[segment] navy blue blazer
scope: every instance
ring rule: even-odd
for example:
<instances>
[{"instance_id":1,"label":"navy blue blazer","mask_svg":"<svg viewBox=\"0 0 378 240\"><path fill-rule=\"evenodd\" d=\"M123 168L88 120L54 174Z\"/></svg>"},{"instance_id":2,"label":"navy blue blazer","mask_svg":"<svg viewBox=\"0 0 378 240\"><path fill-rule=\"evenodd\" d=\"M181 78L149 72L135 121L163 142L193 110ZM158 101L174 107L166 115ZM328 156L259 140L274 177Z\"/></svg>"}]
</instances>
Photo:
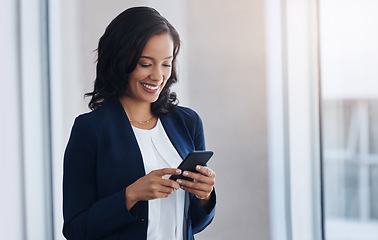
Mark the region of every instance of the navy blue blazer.
<instances>
[{"instance_id":1,"label":"navy blue blazer","mask_svg":"<svg viewBox=\"0 0 378 240\"><path fill-rule=\"evenodd\" d=\"M148 222L148 201L139 201L128 211L125 200L125 188L145 175L144 165L139 147L133 131L124 109L119 101L105 103L100 107L88 113L78 116L75 120L64 157L63 196L63 212L64 220L63 233L66 238L72 240L81 239L128 239L133 240L146 239ZM205 144L202 123L200 117L190 108L178 107L174 111L160 118L163 126L169 138L179 154L183 159L190 152L194 150L205 150ZM184 239L192 240L194 234L203 230L213 220L215 209L215 192L213 191L208 209L202 209L197 198L192 194L186 193L184 220Z\"/></svg>"}]
</instances>

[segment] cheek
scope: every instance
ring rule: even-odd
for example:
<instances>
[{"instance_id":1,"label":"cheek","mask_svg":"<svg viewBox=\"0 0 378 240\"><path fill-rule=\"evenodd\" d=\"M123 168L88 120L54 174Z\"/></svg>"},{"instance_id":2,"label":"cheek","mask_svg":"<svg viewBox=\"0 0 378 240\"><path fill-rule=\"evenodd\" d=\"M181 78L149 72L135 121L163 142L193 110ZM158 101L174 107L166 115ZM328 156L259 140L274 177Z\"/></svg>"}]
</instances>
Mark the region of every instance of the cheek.
<instances>
[{"instance_id":1,"label":"cheek","mask_svg":"<svg viewBox=\"0 0 378 240\"><path fill-rule=\"evenodd\" d=\"M164 77L165 75L164 80L167 81L170 77L172 72L171 69L166 70L164 73Z\"/></svg>"},{"instance_id":2,"label":"cheek","mask_svg":"<svg viewBox=\"0 0 378 240\"><path fill-rule=\"evenodd\" d=\"M169 78L170 78L171 74L167 74L169 75L165 75L164 82L163 81L164 86L165 86Z\"/></svg>"},{"instance_id":3,"label":"cheek","mask_svg":"<svg viewBox=\"0 0 378 240\"><path fill-rule=\"evenodd\" d=\"M130 76L135 81L137 81L145 79L148 75L149 74L147 70L139 68L136 68L132 73Z\"/></svg>"}]
</instances>

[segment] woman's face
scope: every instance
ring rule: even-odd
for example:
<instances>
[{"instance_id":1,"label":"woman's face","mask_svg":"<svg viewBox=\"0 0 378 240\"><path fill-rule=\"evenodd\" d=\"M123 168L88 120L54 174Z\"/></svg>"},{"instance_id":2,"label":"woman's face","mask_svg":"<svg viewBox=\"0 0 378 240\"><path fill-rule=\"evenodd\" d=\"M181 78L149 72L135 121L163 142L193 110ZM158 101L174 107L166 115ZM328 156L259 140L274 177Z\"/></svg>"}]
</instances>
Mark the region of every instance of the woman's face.
<instances>
[{"instance_id":1,"label":"woman's face","mask_svg":"<svg viewBox=\"0 0 378 240\"><path fill-rule=\"evenodd\" d=\"M167 34L156 35L150 38L146 44L136 67L129 75L129 82L126 91L126 95L133 100L138 101L152 103L158 99L159 95L171 74L172 66L174 44L170 34L166 33Z\"/></svg>"}]
</instances>

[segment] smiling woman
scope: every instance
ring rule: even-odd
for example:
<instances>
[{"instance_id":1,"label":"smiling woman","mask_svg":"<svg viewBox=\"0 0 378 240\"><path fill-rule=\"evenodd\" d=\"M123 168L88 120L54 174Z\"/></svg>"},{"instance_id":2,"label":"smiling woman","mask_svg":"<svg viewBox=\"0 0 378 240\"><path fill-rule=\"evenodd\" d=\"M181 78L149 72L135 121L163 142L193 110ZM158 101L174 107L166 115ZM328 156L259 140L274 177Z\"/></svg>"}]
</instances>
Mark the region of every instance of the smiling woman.
<instances>
[{"instance_id":1,"label":"smiling woman","mask_svg":"<svg viewBox=\"0 0 378 240\"><path fill-rule=\"evenodd\" d=\"M177 105L176 94L170 91L171 85L177 81L175 62L180 46L179 36L173 26L154 9L146 7L136 7L125 10L110 23L100 40L98 48L97 74L93 91L85 95L92 97L88 106L93 110L76 118L64 156L63 197L63 211L64 219L63 234L68 239L172 239L176 240L193 239L193 235L205 229L211 222L214 216L216 198L214 190L215 174L210 168L202 167L195 173L184 171L183 175L192 178L194 182L167 179L166 175L181 175L181 170L176 168L189 153L196 150L205 150L204 132L201 119L193 110Z\"/></svg>"},{"instance_id":2,"label":"smiling woman","mask_svg":"<svg viewBox=\"0 0 378 240\"><path fill-rule=\"evenodd\" d=\"M141 77L142 72L139 68L150 68L149 72L144 71L144 77L149 76L153 79L162 77L162 72L166 75L165 86L162 91L157 100L151 102L151 110L154 115L164 114L174 109L177 104L176 94L170 92L171 85L177 82L176 63L176 58L180 48L180 38L177 32L170 23L157 12L141 15L137 12L147 8L140 7L138 8L132 8L117 16L109 25L100 40L98 50L97 75L93 92L87 93L86 96L91 96L92 98L89 104L90 109L94 109L101 105L105 100L116 100L125 95L125 91L130 80L134 76ZM168 67L168 65L172 65L165 71L157 72L158 67Z\"/></svg>"},{"instance_id":3,"label":"smiling woman","mask_svg":"<svg viewBox=\"0 0 378 240\"><path fill-rule=\"evenodd\" d=\"M159 35L156 35L150 38L144 48L138 63L133 72L130 74L128 79L129 83L125 94L121 99L122 104L132 106L139 108L144 105L147 109L150 108L150 104L156 101L171 75L171 68L174 46L172 38L169 34L163 34ZM134 119L132 115L130 119Z\"/></svg>"}]
</instances>

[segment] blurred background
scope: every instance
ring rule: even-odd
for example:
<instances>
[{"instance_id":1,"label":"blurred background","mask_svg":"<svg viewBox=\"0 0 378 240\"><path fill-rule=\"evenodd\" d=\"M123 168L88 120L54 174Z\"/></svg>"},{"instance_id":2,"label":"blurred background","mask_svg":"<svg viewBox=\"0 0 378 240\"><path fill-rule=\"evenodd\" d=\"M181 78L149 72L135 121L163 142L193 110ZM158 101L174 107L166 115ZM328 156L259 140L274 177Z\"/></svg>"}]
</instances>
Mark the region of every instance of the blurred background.
<instances>
[{"instance_id":1,"label":"blurred background","mask_svg":"<svg viewBox=\"0 0 378 240\"><path fill-rule=\"evenodd\" d=\"M97 43L110 21L126 8L143 5L154 7L175 26L181 36L182 48L178 60L179 82L174 88L182 105L190 107L198 112L204 123L207 148L216 151L209 165L217 174L216 185L218 201L216 216L212 224L201 233L196 235L196 239L305 240L378 240L378 15L378 2L374 0L209 0L205 1L195 0L109 0L0 0L0 67L2 92L0 96L2 107L0 122L0 233L4 239L50 240L64 239L62 232L62 159L74 118L81 113L88 112L88 100L82 96L93 89Z\"/></svg>"}]
</instances>

